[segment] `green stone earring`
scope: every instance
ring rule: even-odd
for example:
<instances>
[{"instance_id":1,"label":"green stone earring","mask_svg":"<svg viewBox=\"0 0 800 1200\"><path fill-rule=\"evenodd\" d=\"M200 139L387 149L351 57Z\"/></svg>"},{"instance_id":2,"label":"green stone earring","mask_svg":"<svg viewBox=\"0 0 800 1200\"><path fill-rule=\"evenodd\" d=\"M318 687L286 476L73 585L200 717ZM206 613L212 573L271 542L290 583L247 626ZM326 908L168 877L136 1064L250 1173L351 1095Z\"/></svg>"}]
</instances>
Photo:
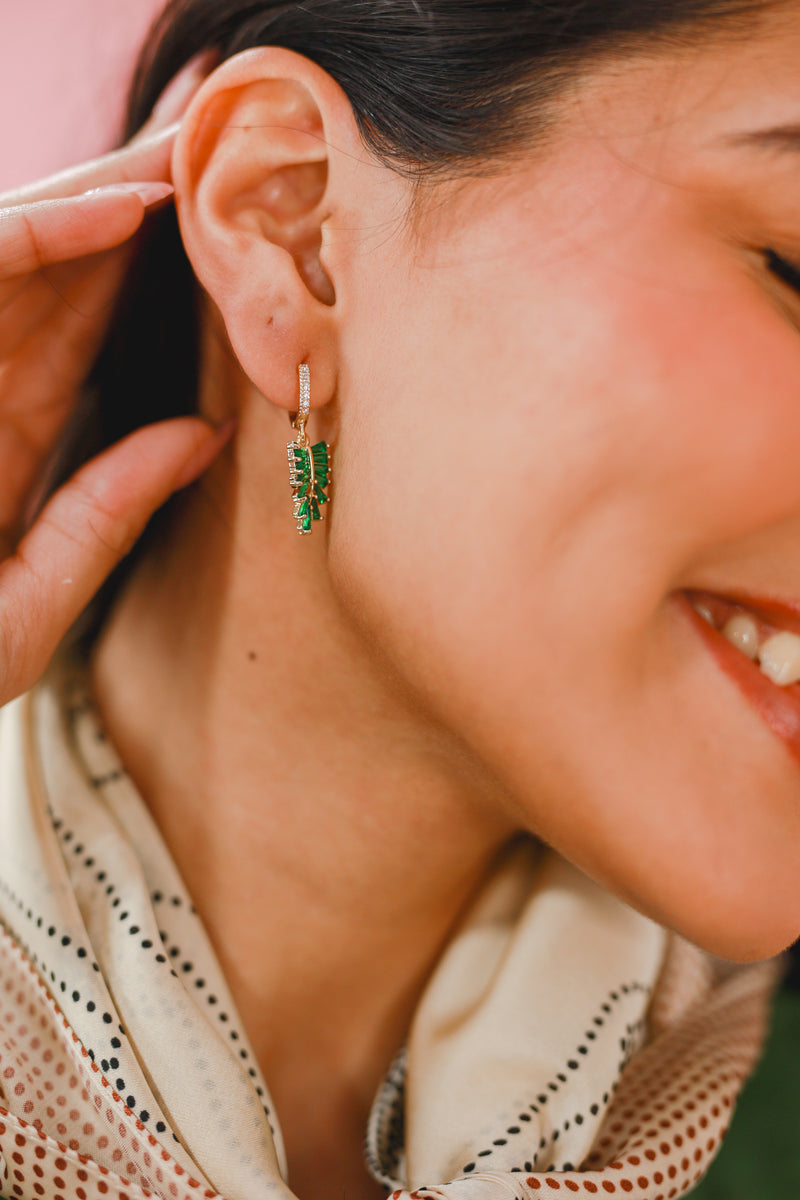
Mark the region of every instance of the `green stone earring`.
<instances>
[{"instance_id":1,"label":"green stone earring","mask_svg":"<svg viewBox=\"0 0 800 1200\"><path fill-rule=\"evenodd\" d=\"M332 449L324 440L312 445L305 429L310 410L310 376L308 364L303 363L298 366L299 382L299 405L297 413L289 414L292 426L297 432L296 440L287 443L290 485L293 493L293 512L298 533L304 535L312 532L312 521L319 521L324 517L320 507L331 501L327 492L330 486L332 466Z\"/></svg>"}]
</instances>

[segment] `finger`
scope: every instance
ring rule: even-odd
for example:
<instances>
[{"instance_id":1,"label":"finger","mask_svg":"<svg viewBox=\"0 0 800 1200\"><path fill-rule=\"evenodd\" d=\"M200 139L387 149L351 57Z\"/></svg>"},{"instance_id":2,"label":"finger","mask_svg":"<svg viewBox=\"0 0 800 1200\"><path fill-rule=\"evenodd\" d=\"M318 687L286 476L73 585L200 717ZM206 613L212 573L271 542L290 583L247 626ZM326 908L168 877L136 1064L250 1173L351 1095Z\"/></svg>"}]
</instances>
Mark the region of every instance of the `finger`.
<instances>
[{"instance_id":1,"label":"finger","mask_svg":"<svg viewBox=\"0 0 800 1200\"><path fill-rule=\"evenodd\" d=\"M177 121L119 149L51 175L44 179L14 190L0 194L0 209L45 200L71 197L106 184L142 181L169 180L172 145L181 124Z\"/></svg>"},{"instance_id":2,"label":"finger","mask_svg":"<svg viewBox=\"0 0 800 1200\"><path fill-rule=\"evenodd\" d=\"M0 533L16 534L13 545L28 522L20 523L41 468L75 406L90 363L94 360L114 311L114 301L130 254L125 244L102 254L102 269L97 269L98 256L91 256L76 263L59 264L24 278L31 283L6 313L0 309L0 346L10 351L0 364L0 408L2 415L0 434ZM23 339L22 353L15 352Z\"/></svg>"},{"instance_id":3,"label":"finger","mask_svg":"<svg viewBox=\"0 0 800 1200\"><path fill-rule=\"evenodd\" d=\"M48 502L14 554L0 566L0 706L26 690L40 677L56 647L112 570L131 549L155 510L161 506L172 492L198 476L209 465L233 433L233 421L215 430L200 418L182 417L148 426L133 433L81 468Z\"/></svg>"},{"instance_id":4,"label":"finger","mask_svg":"<svg viewBox=\"0 0 800 1200\"><path fill-rule=\"evenodd\" d=\"M149 119L136 136L122 148L56 173L42 180L0 195L0 208L43 200L75 196L94 187L123 182L169 179L172 144L180 125L179 120L200 85L217 62L218 52L209 49L194 56L176 75L161 95Z\"/></svg>"},{"instance_id":5,"label":"finger","mask_svg":"<svg viewBox=\"0 0 800 1200\"><path fill-rule=\"evenodd\" d=\"M97 270L97 255L82 260L83 274L75 263L57 265L24 278L29 285L7 310L0 309L0 341L5 359L0 363L0 408L3 417L0 432L0 532L20 533L20 519L39 472L77 401L89 364L94 360L114 311L114 300L129 257L127 245L104 253L102 270Z\"/></svg>"},{"instance_id":6,"label":"finger","mask_svg":"<svg viewBox=\"0 0 800 1200\"><path fill-rule=\"evenodd\" d=\"M15 278L54 263L80 258L114 247L129 239L141 224L147 203L154 203L171 195L170 184L150 182L132 187L118 185L66 199L48 200L0 209L0 279Z\"/></svg>"},{"instance_id":7,"label":"finger","mask_svg":"<svg viewBox=\"0 0 800 1200\"><path fill-rule=\"evenodd\" d=\"M28 380L30 375L42 375L40 349L50 364L61 363L66 369L66 375L54 376L50 371L49 394L66 391L75 377L82 381L90 363L88 356L103 337L113 313L120 286L129 263L133 244L129 242L95 255L50 266L47 270L31 273L0 283L0 409L4 415L16 408L30 412L33 398ZM5 374L18 375L19 392L12 392ZM87 354L80 353L85 345Z\"/></svg>"},{"instance_id":8,"label":"finger","mask_svg":"<svg viewBox=\"0 0 800 1200\"><path fill-rule=\"evenodd\" d=\"M209 49L198 53L181 68L162 92L153 108L151 115L136 135L130 140L133 143L178 120L182 116L198 88L219 60L218 51Z\"/></svg>"}]
</instances>

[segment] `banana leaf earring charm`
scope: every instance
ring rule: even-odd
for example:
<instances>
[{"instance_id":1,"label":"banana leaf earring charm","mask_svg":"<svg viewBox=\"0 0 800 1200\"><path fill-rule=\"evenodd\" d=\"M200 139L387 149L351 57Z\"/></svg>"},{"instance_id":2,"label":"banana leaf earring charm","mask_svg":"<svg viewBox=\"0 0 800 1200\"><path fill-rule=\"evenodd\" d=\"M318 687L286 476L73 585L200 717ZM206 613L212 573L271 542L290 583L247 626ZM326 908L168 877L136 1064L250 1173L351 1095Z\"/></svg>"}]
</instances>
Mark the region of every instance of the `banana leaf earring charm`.
<instances>
[{"instance_id":1,"label":"banana leaf earring charm","mask_svg":"<svg viewBox=\"0 0 800 1200\"><path fill-rule=\"evenodd\" d=\"M331 500L327 492L331 482L332 459L332 448L324 441L311 445L305 428L310 409L310 377L308 363L299 364L299 407L297 413L290 414L290 421L297 434L296 440L287 443L287 454L289 465L289 479L293 494L293 514L299 534L304 535L312 532L312 521L322 520L323 514L320 508Z\"/></svg>"}]
</instances>

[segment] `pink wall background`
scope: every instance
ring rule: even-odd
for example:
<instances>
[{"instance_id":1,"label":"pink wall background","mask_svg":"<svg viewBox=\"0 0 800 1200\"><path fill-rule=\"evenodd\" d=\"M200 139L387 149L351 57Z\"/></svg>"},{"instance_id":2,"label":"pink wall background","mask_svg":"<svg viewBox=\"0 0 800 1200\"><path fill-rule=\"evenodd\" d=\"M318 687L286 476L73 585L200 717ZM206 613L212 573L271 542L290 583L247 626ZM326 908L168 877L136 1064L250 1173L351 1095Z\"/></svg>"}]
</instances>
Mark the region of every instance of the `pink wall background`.
<instances>
[{"instance_id":1,"label":"pink wall background","mask_svg":"<svg viewBox=\"0 0 800 1200\"><path fill-rule=\"evenodd\" d=\"M163 7L165 0L0 0L0 191L25 183L108 149L116 138L122 115L126 88L137 52L154 15Z\"/></svg>"}]
</instances>

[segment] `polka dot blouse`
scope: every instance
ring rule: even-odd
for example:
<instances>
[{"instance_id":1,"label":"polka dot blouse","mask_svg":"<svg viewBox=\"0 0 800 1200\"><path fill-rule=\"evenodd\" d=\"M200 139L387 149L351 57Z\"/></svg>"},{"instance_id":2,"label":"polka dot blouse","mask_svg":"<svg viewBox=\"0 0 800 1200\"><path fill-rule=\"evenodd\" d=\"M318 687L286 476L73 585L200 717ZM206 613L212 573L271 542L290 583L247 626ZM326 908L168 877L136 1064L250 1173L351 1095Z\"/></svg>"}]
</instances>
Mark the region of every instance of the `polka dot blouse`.
<instances>
[{"instance_id":1,"label":"polka dot blouse","mask_svg":"<svg viewBox=\"0 0 800 1200\"><path fill-rule=\"evenodd\" d=\"M0 711L0 1188L3 1200L121 1200L292 1197L278 1117L209 940L156 827L102 727L81 662L63 649L36 688ZM532 839L518 839L498 862L443 954L425 990L409 1030L375 1097L365 1135L366 1166L394 1199L505 1200L555 1193L671 1200L690 1192L718 1150L739 1090L759 1056L775 969L773 964L737 968L721 965L624 905Z\"/></svg>"}]
</instances>

